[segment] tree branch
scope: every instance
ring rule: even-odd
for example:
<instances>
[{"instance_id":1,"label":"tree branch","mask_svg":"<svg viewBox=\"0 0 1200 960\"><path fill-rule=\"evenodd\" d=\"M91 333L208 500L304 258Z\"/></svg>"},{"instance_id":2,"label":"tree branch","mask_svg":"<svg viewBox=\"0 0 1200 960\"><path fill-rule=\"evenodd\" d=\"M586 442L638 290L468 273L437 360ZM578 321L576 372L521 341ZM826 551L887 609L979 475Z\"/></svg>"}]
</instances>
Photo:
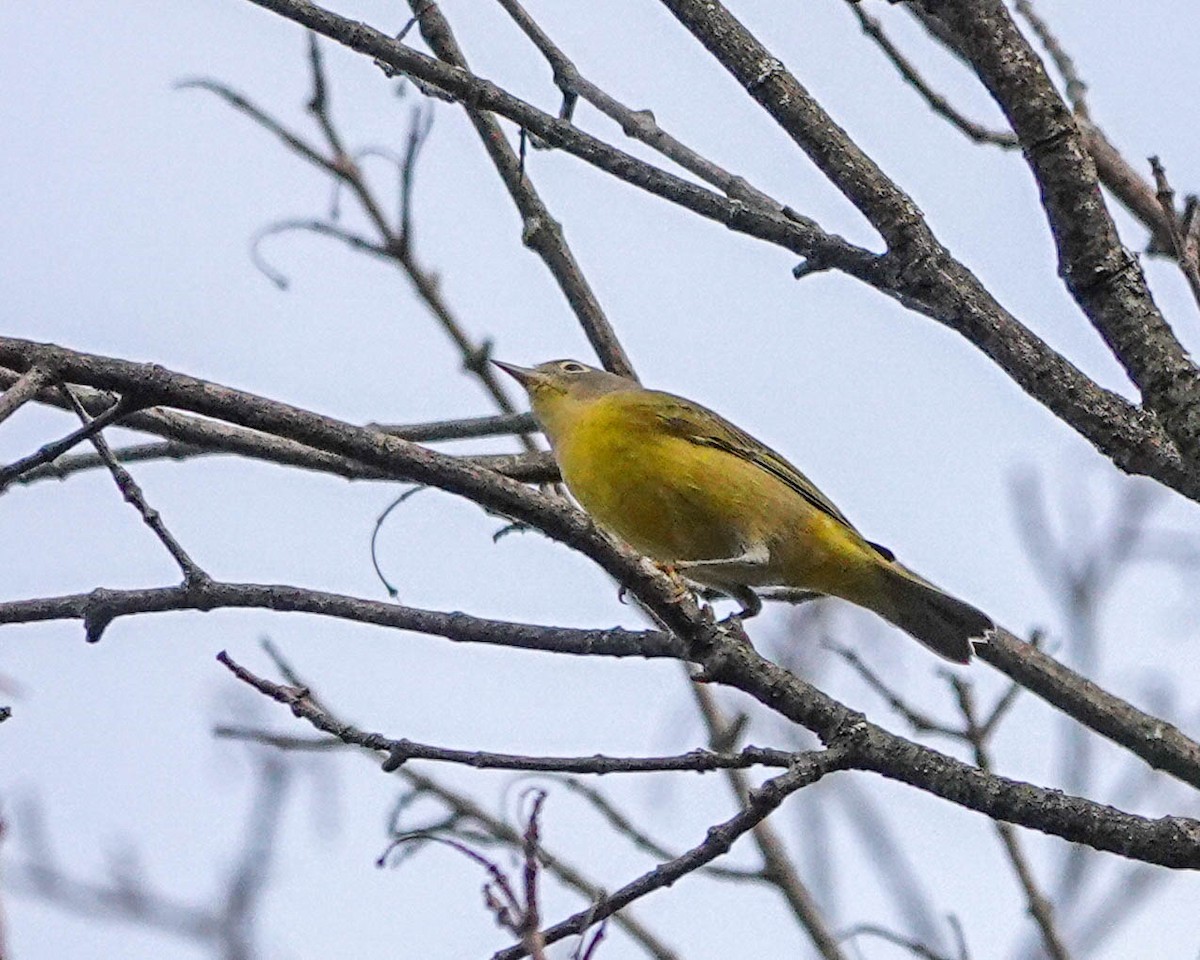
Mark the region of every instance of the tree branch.
<instances>
[{"instance_id":1,"label":"tree branch","mask_svg":"<svg viewBox=\"0 0 1200 960\"><path fill-rule=\"evenodd\" d=\"M319 704L310 699L306 689L276 683L254 674L223 651L216 658L240 680L272 699L290 708L293 714L348 745L386 754L383 771L392 772L411 760L426 760L465 765L478 769L515 770L551 773L596 774L659 772L707 772L723 769L745 769L757 766L789 768L798 758L796 753L769 748L747 747L735 754L698 749L680 755L656 757L615 757L598 754L580 757L545 757L452 749L365 732L335 718Z\"/></svg>"},{"instance_id":2,"label":"tree branch","mask_svg":"<svg viewBox=\"0 0 1200 960\"><path fill-rule=\"evenodd\" d=\"M142 519L166 549L181 570L185 584L205 583L210 579L169 530L158 511L150 507L140 487L134 480L131 474L116 461L100 430L90 435L89 440L113 478L124 500L136 509ZM91 425L90 417L69 386L63 384L61 391L76 412L85 427Z\"/></svg>"},{"instance_id":3,"label":"tree branch","mask_svg":"<svg viewBox=\"0 0 1200 960\"><path fill-rule=\"evenodd\" d=\"M785 206L738 175L733 174L693 150L661 128L650 109L635 110L620 102L583 76L576 66L542 29L517 0L497 0L537 48L551 67L555 83L563 93L563 108L560 112L560 119L572 121L574 102L580 97L620 125L623 133L646 144L677 164L723 192L726 196L781 213Z\"/></svg>"},{"instance_id":4,"label":"tree branch","mask_svg":"<svg viewBox=\"0 0 1200 960\"><path fill-rule=\"evenodd\" d=\"M873 40L897 70L908 85L918 93L934 113L947 121L974 143L995 145L1008 149L1016 148L1019 144L1015 135L1008 130L991 130L969 119L955 108L946 97L932 89L909 59L895 46L884 31L879 20L867 13L861 0L846 0L864 33Z\"/></svg>"},{"instance_id":5,"label":"tree branch","mask_svg":"<svg viewBox=\"0 0 1200 960\"><path fill-rule=\"evenodd\" d=\"M122 616L188 610L206 612L221 609L266 609L278 612L303 613L444 637L457 642L479 643L550 652L618 657L683 658L684 645L670 635L659 631L631 631L619 628L593 630L539 626L415 608L283 585L245 584L212 581L205 584L123 590L99 588L87 593L0 603L0 625L76 619L84 622L88 641L95 643L114 620Z\"/></svg>"},{"instance_id":6,"label":"tree branch","mask_svg":"<svg viewBox=\"0 0 1200 960\"><path fill-rule=\"evenodd\" d=\"M599 903L543 931L545 943L550 944L569 936L580 934L591 925L615 913L646 894L670 885L727 852L736 840L760 823L790 795L822 778L827 774L843 768L846 758L838 746L832 744L828 749L805 754L788 772L768 780L751 792L746 806L732 818L708 829L704 841L673 860L658 865L654 869L610 894ZM523 947L515 946L494 954L493 960L516 960L527 955Z\"/></svg>"},{"instance_id":7,"label":"tree branch","mask_svg":"<svg viewBox=\"0 0 1200 960\"><path fill-rule=\"evenodd\" d=\"M0 396L0 423L2 423L26 403L34 399L40 390L53 380L51 372L43 368L34 366L9 385Z\"/></svg>"},{"instance_id":8,"label":"tree branch","mask_svg":"<svg viewBox=\"0 0 1200 960\"><path fill-rule=\"evenodd\" d=\"M390 472L394 478L429 485L466 498L513 519L524 521L589 556L644 603L662 623L692 642L711 642L720 630L702 619L693 599L681 596L675 583L658 568L601 532L581 511L484 468L476 467L413 443L251 394L174 372L155 364L141 364L0 336L0 365L20 368L54 361L64 379L101 389L136 390L142 404L170 406L286 438Z\"/></svg>"},{"instance_id":9,"label":"tree branch","mask_svg":"<svg viewBox=\"0 0 1200 960\"><path fill-rule=\"evenodd\" d=\"M1001 630L989 638L989 643L976 651L978 656L1025 688L1094 731L1131 751L1151 766L1200 789L1200 745L1168 722L1143 712L1059 663L1036 647Z\"/></svg>"},{"instance_id":10,"label":"tree branch","mask_svg":"<svg viewBox=\"0 0 1200 960\"><path fill-rule=\"evenodd\" d=\"M522 242L540 256L569 303L597 355L608 370L637 379L632 363L622 346L565 239L560 223L554 218L527 176L521 161L510 145L500 125L490 113L465 100L464 108L495 168L522 217ZM465 56L439 6L426 0L408 0L424 39L440 60L464 71L468 69Z\"/></svg>"},{"instance_id":11,"label":"tree branch","mask_svg":"<svg viewBox=\"0 0 1200 960\"><path fill-rule=\"evenodd\" d=\"M1200 374L1155 304L1139 264L1122 245L1099 188L1096 169L1075 119L1047 76L1039 58L1019 31L1001 0L985 0L967 7L942 0L921 0L925 10L940 18L959 39L963 53L1008 119L1038 185L1059 255L1059 270L1070 292L1140 391L1147 406L1155 412L1190 464L1200 463Z\"/></svg>"},{"instance_id":12,"label":"tree branch","mask_svg":"<svg viewBox=\"0 0 1200 960\"><path fill-rule=\"evenodd\" d=\"M896 258L881 258L821 230L817 225L787 210L782 215L724 197L651 166L514 97L492 83L433 60L363 24L342 18L305 0L251 0L374 58L394 70L423 80L478 109L492 110L514 121L552 146L565 149L614 176L739 231L790 250L825 268L840 269L964 335L1003 368L1025 390L1076 429L1123 470L1150 475L1194 499L1200 499L1200 472L1184 463L1159 424L1115 394L1100 388L1001 308L972 275L938 246L900 263Z\"/></svg>"},{"instance_id":13,"label":"tree branch","mask_svg":"<svg viewBox=\"0 0 1200 960\"><path fill-rule=\"evenodd\" d=\"M889 733L866 721L861 715L760 656L750 645L729 643L702 664L709 679L741 689L775 711L816 733L824 742L841 741L848 729L861 729L853 744L849 765L915 786L979 813L1133 859L1179 868L1200 869L1200 821L1173 816L1151 821L1084 799L993 775Z\"/></svg>"}]
</instances>

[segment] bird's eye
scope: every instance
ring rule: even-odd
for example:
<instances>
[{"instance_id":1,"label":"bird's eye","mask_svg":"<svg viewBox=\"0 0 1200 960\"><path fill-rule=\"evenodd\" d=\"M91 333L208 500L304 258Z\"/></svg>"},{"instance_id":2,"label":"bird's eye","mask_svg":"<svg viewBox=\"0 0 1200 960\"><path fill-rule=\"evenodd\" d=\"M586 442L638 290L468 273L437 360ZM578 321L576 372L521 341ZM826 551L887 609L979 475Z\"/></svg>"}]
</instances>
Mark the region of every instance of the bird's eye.
<instances>
[{"instance_id":1,"label":"bird's eye","mask_svg":"<svg viewBox=\"0 0 1200 960\"><path fill-rule=\"evenodd\" d=\"M573 361L566 361L560 364L560 371L571 373L580 373L586 371L587 367L581 363Z\"/></svg>"}]
</instances>

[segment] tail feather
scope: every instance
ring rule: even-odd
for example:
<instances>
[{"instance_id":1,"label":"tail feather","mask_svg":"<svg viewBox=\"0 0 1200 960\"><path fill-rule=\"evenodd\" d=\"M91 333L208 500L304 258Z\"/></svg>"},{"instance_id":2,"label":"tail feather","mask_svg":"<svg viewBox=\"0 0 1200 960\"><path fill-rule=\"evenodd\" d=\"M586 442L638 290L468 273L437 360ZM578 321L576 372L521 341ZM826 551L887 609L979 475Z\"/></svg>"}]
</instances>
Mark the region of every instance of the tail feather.
<instances>
[{"instance_id":1,"label":"tail feather","mask_svg":"<svg viewBox=\"0 0 1200 960\"><path fill-rule=\"evenodd\" d=\"M889 602L876 612L946 659L964 664L970 661L973 643L985 643L987 633L995 629L994 621L978 609L944 592L900 568L887 569L885 596Z\"/></svg>"}]
</instances>

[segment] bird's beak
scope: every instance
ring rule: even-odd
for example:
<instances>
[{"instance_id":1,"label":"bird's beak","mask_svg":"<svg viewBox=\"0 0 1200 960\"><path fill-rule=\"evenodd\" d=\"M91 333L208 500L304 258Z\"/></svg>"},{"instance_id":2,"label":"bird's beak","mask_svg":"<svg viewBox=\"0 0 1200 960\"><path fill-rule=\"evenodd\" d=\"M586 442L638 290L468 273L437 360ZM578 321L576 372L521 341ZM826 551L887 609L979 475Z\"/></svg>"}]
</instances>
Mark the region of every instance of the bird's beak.
<instances>
[{"instance_id":1,"label":"bird's beak","mask_svg":"<svg viewBox=\"0 0 1200 960\"><path fill-rule=\"evenodd\" d=\"M524 387L529 387L538 379L539 375L536 370L492 359L491 363L511 376L515 379Z\"/></svg>"}]
</instances>

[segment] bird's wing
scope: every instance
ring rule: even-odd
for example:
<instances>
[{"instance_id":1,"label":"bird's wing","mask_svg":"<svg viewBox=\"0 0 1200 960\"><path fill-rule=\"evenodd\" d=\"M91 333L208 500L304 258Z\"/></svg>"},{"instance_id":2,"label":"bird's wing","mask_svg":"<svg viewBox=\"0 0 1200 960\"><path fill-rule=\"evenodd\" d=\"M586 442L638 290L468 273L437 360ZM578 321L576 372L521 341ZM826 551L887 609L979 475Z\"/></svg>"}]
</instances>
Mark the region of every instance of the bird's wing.
<instances>
[{"instance_id":1,"label":"bird's wing","mask_svg":"<svg viewBox=\"0 0 1200 960\"><path fill-rule=\"evenodd\" d=\"M780 480L815 508L831 517L857 534L857 530L832 502L799 470L783 457L719 415L699 405L668 394L659 394L652 408L656 411L661 426L673 435L695 444L718 449L751 463ZM894 554L886 547L865 541L888 561L894 560Z\"/></svg>"}]
</instances>

